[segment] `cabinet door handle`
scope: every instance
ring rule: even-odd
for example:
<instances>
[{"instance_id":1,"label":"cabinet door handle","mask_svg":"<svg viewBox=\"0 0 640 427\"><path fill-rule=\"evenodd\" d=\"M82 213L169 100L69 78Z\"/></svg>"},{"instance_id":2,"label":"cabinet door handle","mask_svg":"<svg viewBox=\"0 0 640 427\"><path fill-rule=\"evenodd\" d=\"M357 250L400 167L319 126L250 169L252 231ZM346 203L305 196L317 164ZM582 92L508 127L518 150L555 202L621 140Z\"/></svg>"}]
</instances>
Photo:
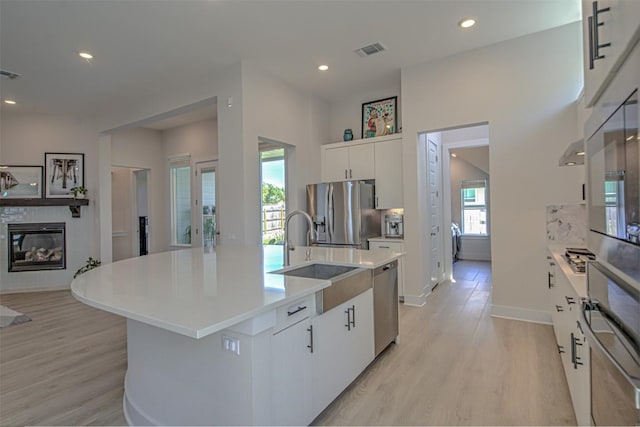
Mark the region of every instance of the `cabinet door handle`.
<instances>
[{"instance_id":1,"label":"cabinet door handle","mask_svg":"<svg viewBox=\"0 0 640 427\"><path fill-rule=\"evenodd\" d=\"M564 311L562 306L558 305L554 306L556 307L557 312L562 312Z\"/></svg>"},{"instance_id":2,"label":"cabinet door handle","mask_svg":"<svg viewBox=\"0 0 640 427\"><path fill-rule=\"evenodd\" d=\"M572 355L572 362L574 366L574 369L578 369L578 365L583 365L580 358L577 353L577 348L578 346L582 346L582 344L578 339L573 333L571 333Z\"/></svg>"},{"instance_id":3,"label":"cabinet door handle","mask_svg":"<svg viewBox=\"0 0 640 427\"><path fill-rule=\"evenodd\" d=\"M354 328L356 327L355 318L355 305L352 305L351 310L352 314L352 318L351 323Z\"/></svg>"},{"instance_id":4,"label":"cabinet door handle","mask_svg":"<svg viewBox=\"0 0 640 427\"><path fill-rule=\"evenodd\" d=\"M552 281L551 279L555 276L553 274L549 272L548 275L548 287L549 289L556 286L555 285Z\"/></svg>"},{"instance_id":5,"label":"cabinet door handle","mask_svg":"<svg viewBox=\"0 0 640 427\"><path fill-rule=\"evenodd\" d=\"M557 345L559 355L560 354L561 354L565 353L564 348L563 346L559 345Z\"/></svg>"},{"instance_id":6,"label":"cabinet door handle","mask_svg":"<svg viewBox=\"0 0 640 427\"><path fill-rule=\"evenodd\" d=\"M351 307L349 307L345 312L347 315L347 322L345 326L349 332L351 329Z\"/></svg>"},{"instance_id":7,"label":"cabinet door handle","mask_svg":"<svg viewBox=\"0 0 640 427\"><path fill-rule=\"evenodd\" d=\"M568 305L575 304L575 299L573 297L565 296L565 298L567 302Z\"/></svg>"},{"instance_id":8,"label":"cabinet door handle","mask_svg":"<svg viewBox=\"0 0 640 427\"><path fill-rule=\"evenodd\" d=\"M389 246L379 246L379 248L387 249L391 249L390 248Z\"/></svg>"},{"instance_id":9,"label":"cabinet door handle","mask_svg":"<svg viewBox=\"0 0 640 427\"><path fill-rule=\"evenodd\" d=\"M297 313L306 309L308 307L306 306L299 306L296 310L292 311L287 311L287 315L290 316L291 316Z\"/></svg>"},{"instance_id":10,"label":"cabinet door handle","mask_svg":"<svg viewBox=\"0 0 640 427\"><path fill-rule=\"evenodd\" d=\"M594 42L593 37L594 33L593 24L593 17L589 15L588 20L588 33L589 53L588 51L589 59L589 68L590 70L594 69L594 49L593 44Z\"/></svg>"},{"instance_id":11,"label":"cabinet door handle","mask_svg":"<svg viewBox=\"0 0 640 427\"><path fill-rule=\"evenodd\" d=\"M307 329L310 335L310 344L306 347L310 349L310 353L313 353L313 347L314 343L313 338L313 325L310 325Z\"/></svg>"},{"instance_id":12,"label":"cabinet door handle","mask_svg":"<svg viewBox=\"0 0 640 427\"><path fill-rule=\"evenodd\" d=\"M352 169L349 169L349 178L352 178Z\"/></svg>"},{"instance_id":13,"label":"cabinet door handle","mask_svg":"<svg viewBox=\"0 0 640 427\"><path fill-rule=\"evenodd\" d=\"M348 179L348 176L347 169L345 169L345 179Z\"/></svg>"},{"instance_id":14,"label":"cabinet door handle","mask_svg":"<svg viewBox=\"0 0 640 427\"><path fill-rule=\"evenodd\" d=\"M598 2L594 1L592 5L593 9L593 18L592 22L593 28L593 59L596 60L605 58L605 55L600 55L600 49L606 47L610 47L612 43L599 44L599 27L605 24L599 21L599 14L610 11L610 8L608 7L602 9L598 9Z\"/></svg>"},{"instance_id":15,"label":"cabinet door handle","mask_svg":"<svg viewBox=\"0 0 640 427\"><path fill-rule=\"evenodd\" d=\"M376 208L377 207L379 207L379 200L378 196L376 196L375 201Z\"/></svg>"}]
</instances>

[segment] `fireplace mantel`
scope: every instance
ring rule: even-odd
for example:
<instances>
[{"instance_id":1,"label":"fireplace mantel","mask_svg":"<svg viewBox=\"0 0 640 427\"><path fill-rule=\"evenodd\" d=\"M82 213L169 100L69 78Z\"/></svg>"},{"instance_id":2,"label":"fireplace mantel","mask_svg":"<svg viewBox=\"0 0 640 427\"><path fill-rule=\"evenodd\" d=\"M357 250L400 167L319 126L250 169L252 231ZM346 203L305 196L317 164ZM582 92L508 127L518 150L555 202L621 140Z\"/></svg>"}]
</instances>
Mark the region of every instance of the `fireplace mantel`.
<instances>
[{"instance_id":1,"label":"fireplace mantel","mask_svg":"<svg viewBox=\"0 0 640 427\"><path fill-rule=\"evenodd\" d=\"M2 198L0 201L0 207L26 207L49 206L68 206L72 214L72 218L79 218L81 215L81 206L88 206L90 200L86 199L56 198L52 199L42 198Z\"/></svg>"}]
</instances>

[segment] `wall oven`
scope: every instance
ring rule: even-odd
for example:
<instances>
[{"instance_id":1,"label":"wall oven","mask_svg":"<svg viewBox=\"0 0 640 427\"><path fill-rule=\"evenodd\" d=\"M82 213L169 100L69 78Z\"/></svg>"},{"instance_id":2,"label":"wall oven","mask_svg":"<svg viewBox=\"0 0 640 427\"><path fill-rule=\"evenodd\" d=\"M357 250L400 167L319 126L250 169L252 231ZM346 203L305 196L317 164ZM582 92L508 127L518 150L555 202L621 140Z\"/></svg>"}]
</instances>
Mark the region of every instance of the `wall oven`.
<instances>
[{"instance_id":1,"label":"wall oven","mask_svg":"<svg viewBox=\"0 0 640 427\"><path fill-rule=\"evenodd\" d=\"M586 326L583 330L589 343L591 376L591 410L593 425L640 425L640 291L629 284L597 262L588 263L588 282L589 300L583 303L583 319Z\"/></svg>"}]
</instances>

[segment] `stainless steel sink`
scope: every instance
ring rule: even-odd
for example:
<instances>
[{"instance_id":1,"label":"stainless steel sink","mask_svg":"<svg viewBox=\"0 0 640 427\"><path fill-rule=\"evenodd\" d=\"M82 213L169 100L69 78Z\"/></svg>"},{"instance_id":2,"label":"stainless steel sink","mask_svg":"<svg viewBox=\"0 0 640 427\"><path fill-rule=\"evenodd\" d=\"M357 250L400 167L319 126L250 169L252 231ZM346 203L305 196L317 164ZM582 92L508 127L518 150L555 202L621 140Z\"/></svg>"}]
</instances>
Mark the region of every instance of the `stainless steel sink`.
<instances>
[{"instance_id":1,"label":"stainless steel sink","mask_svg":"<svg viewBox=\"0 0 640 427\"><path fill-rule=\"evenodd\" d=\"M340 266L328 264L315 263L296 268L274 271L272 273L299 277L328 280L331 280L332 285L320 291L316 292L316 309L319 314L327 311L356 296L372 287L372 270L363 268L344 266Z\"/></svg>"},{"instance_id":2,"label":"stainless steel sink","mask_svg":"<svg viewBox=\"0 0 640 427\"><path fill-rule=\"evenodd\" d=\"M291 276L328 280L356 269L358 267L353 267L341 266L326 264L315 263L301 267L283 271L276 271L275 273Z\"/></svg>"}]
</instances>

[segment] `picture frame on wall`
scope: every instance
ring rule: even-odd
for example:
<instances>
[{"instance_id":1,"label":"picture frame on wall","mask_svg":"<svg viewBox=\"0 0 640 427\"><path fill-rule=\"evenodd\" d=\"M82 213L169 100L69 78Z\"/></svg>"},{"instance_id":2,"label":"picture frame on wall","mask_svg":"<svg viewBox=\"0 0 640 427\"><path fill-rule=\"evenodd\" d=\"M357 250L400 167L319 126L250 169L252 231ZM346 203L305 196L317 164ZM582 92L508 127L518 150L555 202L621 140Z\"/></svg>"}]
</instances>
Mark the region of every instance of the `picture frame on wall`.
<instances>
[{"instance_id":1,"label":"picture frame on wall","mask_svg":"<svg viewBox=\"0 0 640 427\"><path fill-rule=\"evenodd\" d=\"M77 187L84 187L84 153L45 153L45 198L73 198L72 188Z\"/></svg>"},{"instance_id":2,"label":"picture frame on wall","mask_svg":"<svg viewBox=\"0 0 640 427\"><path fill-rule=\"evenodd\" d=\"M382 99L365 103L362 104L362 139L392 134L397 132L397 96Z\"/></svg>"},{"instance_id":3,"label":"picture frame on wall","mask_svg":"<svg viewBox=\"0 0 640 427\"><path fill-rule=\"evenodd\" d=\"M0 165L0 198L42 198L43 172L43 167L27 165L23 166L5 165Z\"/></svg>"}]
</instances>

